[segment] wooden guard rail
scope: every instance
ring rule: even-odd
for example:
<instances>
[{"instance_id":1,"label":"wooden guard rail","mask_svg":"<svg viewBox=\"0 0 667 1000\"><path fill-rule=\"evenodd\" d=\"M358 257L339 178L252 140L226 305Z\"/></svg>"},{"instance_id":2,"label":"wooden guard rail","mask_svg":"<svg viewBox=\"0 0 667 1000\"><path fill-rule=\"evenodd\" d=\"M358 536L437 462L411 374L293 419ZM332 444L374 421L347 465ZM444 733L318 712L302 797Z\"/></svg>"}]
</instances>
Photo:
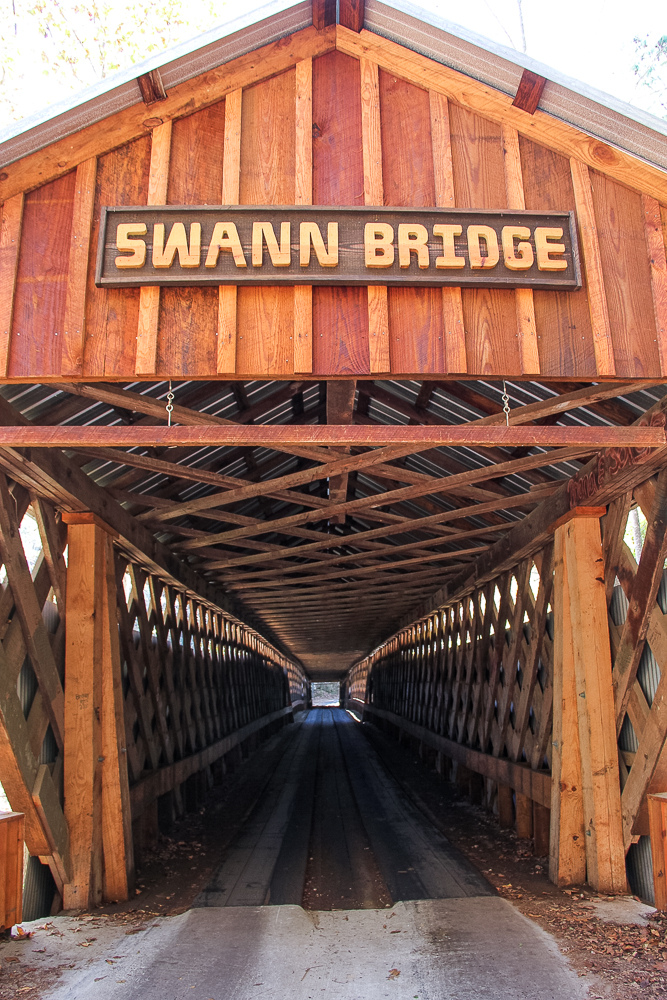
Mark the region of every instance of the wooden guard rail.
<instances>
[{"instance_id":1,"label":"wooden guard rail","mask_svg":"<svg viewBox=\"0 0 667 1000\"><path fill-rule=\"evenodd\" d=\"M347 703L385 721L487 781L486 805L496 805L500 821L527 830L528 800L550 813L550 877L559 884L589 883L602 892L627 892L624 857L642 837L652 836L656 905L667 907L667 647L667 472L659 472L600 508L573 508L567 521L553 525L554 541L490 581L452 594L449 605L402 629L352 668L344 684ZM629 516L636 505L648 522L643 540L631 534ZM582 788L594 789L584 800ZM634 536L633 551L625 539Z\"/></svg>"},{"instance_id":2,"label":"wooden guard rail","mask_svg":"<svg viewBox=\"0 0 667 1000\"><path fill-rule=\"evenodd\" d=\"M549 773L543 771L535 772L526 765L479 752L438 735L395 714L351 699L347 704L364 715L369 714L386 721L400 729L416 740L484 777L508 787L547 808L550 808L551 792L551 778Z\"/></svg>"}]
</instances>

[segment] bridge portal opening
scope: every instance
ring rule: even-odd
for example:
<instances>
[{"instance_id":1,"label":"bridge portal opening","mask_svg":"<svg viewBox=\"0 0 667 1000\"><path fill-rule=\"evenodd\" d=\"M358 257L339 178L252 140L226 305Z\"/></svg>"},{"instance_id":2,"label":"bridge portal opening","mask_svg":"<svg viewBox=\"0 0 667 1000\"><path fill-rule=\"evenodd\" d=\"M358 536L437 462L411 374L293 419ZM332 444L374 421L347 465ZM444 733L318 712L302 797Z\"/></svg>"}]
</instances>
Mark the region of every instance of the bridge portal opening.
<instances>
[{"instance_id":1,"label":"bridge portal opening","mask_svg":"<svg viewBox=\"0 0 667 1000\"><path fill-rule=\"evenodd\" d=\"M340 705L340 686L338 682L326 681L313 681L310 686L311 690L311 703L313 707L333 707Z\"/></svg>"}]
</instances>

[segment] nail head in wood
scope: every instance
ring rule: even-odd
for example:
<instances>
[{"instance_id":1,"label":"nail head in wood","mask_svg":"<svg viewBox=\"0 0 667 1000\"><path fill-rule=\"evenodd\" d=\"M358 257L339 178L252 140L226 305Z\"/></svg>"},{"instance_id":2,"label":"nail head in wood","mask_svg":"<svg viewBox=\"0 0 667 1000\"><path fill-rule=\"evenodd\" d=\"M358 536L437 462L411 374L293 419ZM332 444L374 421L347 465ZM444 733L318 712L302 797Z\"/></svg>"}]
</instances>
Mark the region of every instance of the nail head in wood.
<instances>
[{"instance_id":1,"label":"nail head in wood","mask_svg":"<svg viewBox=\"0 0 667 1000\"><path fill-rule=\"evenodd\" d=\"M513 102L513 106L519 108L532 116L536 111L543 92L546 81L545 78L525 69L522 75L516 95Z\"/></svg>"}]
</instances>

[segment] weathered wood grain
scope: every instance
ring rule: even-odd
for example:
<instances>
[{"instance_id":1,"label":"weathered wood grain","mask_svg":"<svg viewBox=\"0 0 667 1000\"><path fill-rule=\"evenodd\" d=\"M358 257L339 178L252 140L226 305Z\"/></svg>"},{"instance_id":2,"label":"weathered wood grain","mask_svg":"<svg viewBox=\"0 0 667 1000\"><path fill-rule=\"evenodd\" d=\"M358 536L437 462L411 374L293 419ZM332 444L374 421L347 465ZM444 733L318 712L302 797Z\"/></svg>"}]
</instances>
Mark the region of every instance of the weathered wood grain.
<instances>
[{"instance_id":1,"label":"weathered wood grain","mask_svg":"<svg viewBox=\"0 0 667 1000\"><path fill-rule=\"evenodd\" d=\"M515 295L518 339L522 374L540 374L540 368L533 294L532 289L517 289ZM502 143L508 208L522 210L526 209L518 131L508 126L502 126Z\"/></svg>"},{"instance_id":2,"label":"weathered wood grain","mask_svg":"<svg viewBox=\"0 0 667 1000\"><path fill-rule=\"evenodd\" d=\"M73 172L31 193L25 200L14 302L8 373L13 376L31 374L35 377L51 375L60 369L68 278L71 227L75 188L75 173ZM49 226L43 225L46 215L49 219Z\"/></svg>"},{"instance_id":3,"label":"weathered wood grain","mask_svg":"<svg viewBox=\"0 0 667 1000\"><path fill-rule=\"evenodd\" d=\"M645 240L645 214L640 195L597 173L592 176L592 191L609 320L616 374L621 376L640 377L660 374L660 362L653 306L651 271L647 253L638 252Z\"/></svg>"},{"instance_id":4,"label":"weathered wood grain","mask_svg":"<svg viewBox=\"0 0 667 1000\"><path fill-rule=\"evenodd\" d=\"M471 113L458 106L450 105L450 122L454 186L457 207L487 209L492 205L497 208L506 206L507 202L500 127L494 123ZM513 292L481 289L463 289L462 299L468 373L487 375L520 370L521 362L517 337L507 337L506 330L516 330L516 308Z\"/></svg>"},{"instance_id":5,"label":"weathered wood grain","mask_svg":"<svg viewBox=\"0 0 667 1000\"><path fill-rule=\"evenodd\" d=\"M582 289L574 292L546 293L535 291L534 297L540 367L542 375L556 375L561 372L573 375L593 377L596 373L592 331L587 299L585 269L581 271ZM524 190L527 209L572 211L576 208L569 162L565 157L520 136L520 145Z\"/></svg>"},{"instance_id":6,"label":"weathered wood grain","mask_svg":"<svg viewBox=\"0 0 667 1000\"><path fill-rule=\"evenodd\" d=\"M195 82L188 80L170 89L167 100L159 104L160 121L174 120L218 102L234 91L274 76L295 65L298 61L331 51L335 43L334 27L319 32L310 26L286 39L282 38L245 54L199 76ZM22 191L26 192L57 178L72 170L81 162L94 156L100 156L135 139L144 137L152 126L143 124L148 120L145 105L141 103L107 118L84 129L74 137L68 136L48 147L2 168L7 178L0 182L0 202Z\"/></svg>"},{"instance_id":7,"label":"weathered wood grain","mask_svg":"<svg viewBox=\"0 0 667 1000\"><path fill-rule=\"evenodd\" d=\"M240 203L253 205L294 204L295 192L296 96L296 73L293 69L244 91L242 105ZM284 375L293 372L294 350L294 294L290 288L239 288L237 299L237 322L238 328L236 370L240 374Z\"/></svg>"},{"instance_id":8,"label":"weathered wood grain","mask_svg":"<svg viewBox=\"0 0 667 1000\"><path fill-rule=\"evenodd\" d=\"M296 101L295 144L295 205L311 205L313 188L313 62L311 58L297 63L296 70L295 97ZM294 292L294 372L312 373L313 361L313 337L312 286L296 286Z\"/></svg>"},{"instance_id":9,"label":"weathered wood grain","mask_svg":"<svg viewBox=\"0 0 667 1000\"><path fill-rule=\"evenodd\" d=\"M431 90L429 95L434 172L435 204L442 207L452 207L456 205L454 186L450 128L449 104L446 96ZM465 373L467 369L466 344L461 293L460 288L443 288L442 295L443 326L446 372L451 373Z\"/></svg>"},{"instance_id":10,"label":"weathered wood grain","mask_svg":"<svg viewBox=\"0 0 667 1000\"><path fill-rule=\"evenodd\" d=\"M225 123L222 189L222 204L238 204L240 195L241 133L243 91L239 89L229 94L225 100ZM221 286L218 293L217 358L216 369L219 374L234 373L236 368L237 332L237 289L233 286Z\"/></svg>"},{"instance_id":11,"label":"weathered wood grain","mask_svg":"<svg viewBox=\"0 0 667 1000\"><path fill-rule=\"evenodd\" d=\"M67 290L64 323L61 369L64 375L82 375L85 344L85 324L87 277L93 220L97 165L96 157L79 164L76 173L76 187L74 199Z\"/></svg>"},{"instance_id":12,"label":"weathered wood grain","mask_svg":"<svg viewBox=\"0 0 667 1000\"><path fill-rule=\"evenodd\" d=\"M553 709L550 855L549 860L549 878L557 885L582 884L586 878L586 856L581 767L581 756L576 705L577 692L574 665L574 644L578 641L573 632L570 604L569 577L566 561L565 537L566 525L556 529L554 540L554 634L553 657Z\"/></svg>"},{"instance_id":13,"label":"weathered wood grain","mask_svg":"<svg viewBox=\"0 0 667 1000\"><path fill-rule=\"evenodd\" d=\"M551 115L538 110L531 116L512 106L512 98L455 70L427 58L364 29L359 35L339 25L336 32L337 49L350 55L375 61L380 67L417 85L441 93L460 106L500 124L511 125L524 135L568 157L572 156L635 190L652 195L663 203L667 202L667 182L663 171L594 137L582 133Z\"/></svg>"},{"instance_id":14,"label":"weathered wood grain","mask_svg":"<svg viewBox=\"0 0 667 1000\"><path fill-rule=\"evenodd\" d=\"M145 286L140 289L139 311L137 331L136 366L136 374L141 375L151 374L157 371L157 348L159 321L160 288ZM151 155L149 172L147 205L166 205L169 175L169 167L171 150L172 122L168 121L154 128L151 137Z\"/></svg>"},{"instance_id":15,"label":"weathered wood grain","mask_svg":"<svg viewBox=\"0 0 667 1000\"><path fill-rule=\"evenodd\" d=\"M424 207L436 205L433 146L431 139L431 111L429 94L383 71L379 75L381 107L382 168L385 203L395 206ZM445 371L442 307L442 293L435 291L391 288L388 292L388 321L390 333L391 371L440 372Z\"/></svg>"},{"instance_id":16,"label":"weathered wood grain","mask_svg":"<svg viewBox=\"0 0 667 1000\"><path fill-rule=\"evenodd\" d=\"M607 297L591 181L588 165L573 157L570 161L574 194L577 210L577 217L583 253L583 260L587 283L588 301L595 354L596 369L597 375L610 376L616 374L616 368Z\"/></svg>"},{"instance_id":17,"label":"weathered wood grain","mask_svg":"<svg viewBox=\"0 0 667 1000\"><path fill-rule=\"evenodd\" d=\"M159 320L156 362L157 372L166 375L177 373L191 377L210 375L216 368L216 333L218 305L215 289L183 289L164 289L160 294ZM226 102L222 101L173 123L166 202L171 205L204 205L217 203L222 189Z\"/></svg>"},{"instance_id":18,"label":"weathered wood grain","mask_svg":"<svg viewBox=\"0 0 667 1000\"><path fill-rule=\"evenodd\" d=\"M313 59L313 203L320 205L364 205L364 190L362 144L360 66L357 60L336 51ZM348 287L330 288L313 288L313 372L317 374L352 376L369 373L369 344L367 298L365 289ZM345 108L345 115L340 114L340 108Z\"/></svg>"},{"instance_id":19,"label":"weathered wood grain","mask_svg":"<svg viewBox=\"0 0 667 1000\"><path fill-rule=\"evenodd\" d=\"M642 198L642 207L644 212L645 230L651 279L654 314L661 374L667 375L667 263L660 207L655 199L645 195Z\"/></svg>"},{"instance_id":20,"label":"weathered wood grain","mask_svg":"<svg viewBox=\"0 0 667 1000\"><path fill-rule=\"evenodd\" d=\"M0 222L0 375L5 376L8 369L19 257L24 201L24 195L19 193L6 201L2 207Z\"/></svg>"},{"instance_id":21,"label":"weathered wood grain","mask_svg":"<svg viewBox=\"0 0 667 1000\"><path fill-rule=\"evenodd\" d=\"M95 286L95 259L91 252L89 262L86 296L85 340L83 377L133 377L135 373L136 351L140 293L138 289L129 290L101 289ZM96 247L99 236L99 223L102 205L132 205L145 204L147 199L150 161L150 137L144 137L98 159L96 190L91 245Z\"/></svg>"},{"instance_id":22,"label":"weathered wood grain","mask_svg":"<svg viewBox=\"0 0 667 1000\"><path fill-rule=\"evenodd\" d=\"M360 68L362 145L364 180L364 200L366 205L382 206L384 201L379 76L378 64L366 59L360 59ZM386 286L368 287L369 368L371 373L381 373L390 371L389 325L387 291Z\"/></svg>"}]
</instances>

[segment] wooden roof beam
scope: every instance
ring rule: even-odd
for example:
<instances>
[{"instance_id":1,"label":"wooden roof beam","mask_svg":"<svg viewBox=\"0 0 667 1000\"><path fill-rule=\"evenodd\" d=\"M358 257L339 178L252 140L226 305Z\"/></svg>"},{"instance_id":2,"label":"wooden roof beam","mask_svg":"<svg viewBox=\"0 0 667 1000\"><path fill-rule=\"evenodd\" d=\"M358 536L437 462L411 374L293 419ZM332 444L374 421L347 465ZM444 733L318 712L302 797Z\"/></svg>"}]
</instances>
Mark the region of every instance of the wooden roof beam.
<instances>
[{"instance_id":1,"label":"wooden roof beam","mask_svg":"<svg viewBox=\"0 0 667 1000\"><path fill-rule=\"evenodd\" d=\"M404 617L403 625L412 624L439 608L460 598L490 579L510 568L542 547L550 536L552 526L571 509L567 481L558 491L512 529L481 558L473 573L467 576L461 575L447 592L436 591L428 601ZM592 476L594 485L585 503L591 506L605 505L614 498L642 483L667 463L667 448L663 447L638 456L639 460L626 465L614 474L596 480L600 459L596 456L579 472L579 478ZM658 402L639 418L633 427L667 420L667 396ZM619 434L627 428L617 428Z\"/></svg>"}]
</instances>

